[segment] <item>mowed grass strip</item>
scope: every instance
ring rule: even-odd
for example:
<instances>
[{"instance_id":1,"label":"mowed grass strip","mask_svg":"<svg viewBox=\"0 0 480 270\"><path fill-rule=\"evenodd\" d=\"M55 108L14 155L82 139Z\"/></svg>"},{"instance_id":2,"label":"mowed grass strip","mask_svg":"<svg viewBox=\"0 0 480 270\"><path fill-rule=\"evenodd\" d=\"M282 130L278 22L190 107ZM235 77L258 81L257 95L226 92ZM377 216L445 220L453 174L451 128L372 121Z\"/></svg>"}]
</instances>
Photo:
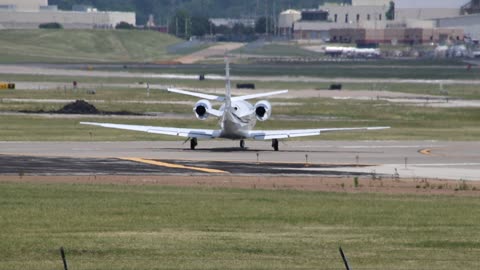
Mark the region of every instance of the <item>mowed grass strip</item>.
<instances>
[{"instance_id":1,"label":"mowed grass strip","mask_svg":"<svg viewBox=\"0 0 480 270\"><path fill-rule=\"evenodd\" d=\"M58 248L64 246L72 269L295 269L344 269L337 248L342 245L354 269L478 269L480 250L479 217L480 197L394 196L390 195L325 193L313 192L186 188L151 186L60 184L28 184L0 183L0 254L0 269L62 269Z\"/></svg>"},{"instance_id":2,"label":"mowed grass strip","mask_svg":"<svg viewBox=\"0 0 480 270\"><path fill-rule=\"evenodd\" d=\"M42 94L48 95L54 90L58 96L72 93L72 82L77 81L80 86L79 94L88 89L94 89L98 92L105 91L111 91L127 89L145 94L147 81L150 85L157 84L182 88L192 88L200 90L214 88L221 89L225 87L225 82L221 80L206 80L202 81L194 80L179 79L141 78L125 78L111 77L107 78L89 77L53 76L30 75L0 74L0 81L17 82L56 82L60 84L58 89L42 90L2 91L0 97L9 97L17 95L24 95L28 93L34 96L42 95ZM292 91L297 90L328 90L331 84L337 83L341 83L344 90L364 90L396 92L423 95L444 96L451 99L456 98L473 100L480 99L480 86L473 84L451 84L429 83L412 83L408 82L404 83L360 83L342 82L342 79L332 78L330 83L326 82L319 83L313 82L303 82L299 81L295 82L269 81L271 82L260 81L253 78L249 82L254 83L257 89L279 90L288 89ZM130 84L123 87L118 87L114 88L105 84L109 83L124 84ZM246 81L232 81L233 87L238 83L243 83ZM152 89L151 94L162 90ZM95 86L85 86L88 84L98 84ZM201 69L196 73L204 73ZM174 70L167 70L166 72L174 72ZM232 93L235 94L237 90L235 88ZM134 83L138 87L131 87Z\"/></svg>"},{"instance_id":3,"label":"mowed grass strip","mask_svg":"<svg viewBox=\"0 0 480 270\"><path fill-rule=\"evenodd\" d=\"M165 60L176 56L167 54L167 47L181 41L173 36L152 31L114 30L37 30L1 30L2 37L0 40L0 62L5 63L33 62L54 63L88 62L92 63L99 62L139 62Z\"/></svg>"},{"instance_id":4,"label":"mowed grass strip","mask_svg":"<svg viewBox=\"0 0 480 270\"><path fill-rule=\"evenodd\" d=\"M284 106L274 106L272 114L273 119L263 122L258 122L256 129L283 129L287 126L291 129L376 126L392 126L389 130L365 132L332 133L306 139L339 140L438 140L461 141L477 141L480 137L480 128L477 124L480 120L480 108L435 108L388 103L384 101L377 101L337 100L316 98L308 100L302 99L288 100L294 104L302 105ZM88 117L61 115L46 115L42 116L30 115L0 115L2 126L0 130L0 140L6 141L17 140L23 141L34 140L44 141L93 140L121 141L140 140L177 139L170 137L79 125L80 121L107 122L129 124L173 127L202 128L216 129L218 120L212 117L205 121L200 121L196 119L191 109L195 101L191 99L191 104L148 104L136 103L92 102L98 109L106 111L128 111L137 113L156 112L179 114L187 118L181 119L167 119L163 117L153 117L149 118L132 116L124 117ZM0 111L25 110L42 110L46 111L58 109L64 105L56 103L36 103L6 102L0 104Z\"/></svg>"}]
</instances>

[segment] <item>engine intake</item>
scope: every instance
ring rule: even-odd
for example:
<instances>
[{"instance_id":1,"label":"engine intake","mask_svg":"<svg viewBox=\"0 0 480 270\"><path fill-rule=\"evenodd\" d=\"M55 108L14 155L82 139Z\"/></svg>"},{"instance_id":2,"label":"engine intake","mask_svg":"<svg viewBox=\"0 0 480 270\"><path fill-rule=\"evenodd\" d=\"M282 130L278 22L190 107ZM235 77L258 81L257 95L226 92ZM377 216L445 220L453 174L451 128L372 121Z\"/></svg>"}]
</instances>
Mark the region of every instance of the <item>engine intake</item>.
<instances>
[{"instance_id":1,"label":"engine intake","mask_svg":"<svg viewBox=\"0 0 480 270\"><path fill-rule=\"evenodd\" d=\"M212 107L211 103L207 100L201 100L197 102L194 107L193 110L197 118L201 120L206 120L209 116L209 115L208 111L212 109Z\"/></svg>"},{"instance_id":2,"label":"engine intake","mask_svg":"<svg viewBox=\"0 0 480 270\"><path fill-rule=\"evenodd\" d=\"M264 100L262 101L260 101L255 104L255 110L256 118L260 121L265 121L270 117L272 108L270 103L268 101Z\"/></svg>"}]
</instances>

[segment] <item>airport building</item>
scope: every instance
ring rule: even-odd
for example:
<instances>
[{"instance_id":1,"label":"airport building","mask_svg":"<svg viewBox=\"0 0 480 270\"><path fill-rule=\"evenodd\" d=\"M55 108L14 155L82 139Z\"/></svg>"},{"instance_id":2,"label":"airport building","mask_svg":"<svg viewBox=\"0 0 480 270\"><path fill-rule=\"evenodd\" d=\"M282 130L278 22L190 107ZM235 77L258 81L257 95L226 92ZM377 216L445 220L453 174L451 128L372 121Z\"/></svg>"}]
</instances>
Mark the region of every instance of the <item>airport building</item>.
<instances>
[{"instance_id":1,"label":"airport building","mask_svg":"<svg viewBox=\"0 0 480 270\"><path fill-rule=\"evenodd\" d=\"M327 16L304 16L305 13L313 13L309 10L296 11L290 10L279 14L279 33L284 36L291 32L291 38L312 40L319 39L327 41L345 43L389 43L393 44L400 43L414 44L419 43L434 43L463 41L466 35L475 39L480 39L480 14L461 15L462 13L480 11L480 0L475 0L463 7L453 8L395 8L391 0L352 0L352 5L326 3L318 7L317 13L325 13Z\"/></svg>"},{"instance_id":2,"label":"airport building","mask_svg":"<svg viewBox=\"0 0 480 270\"><path fill-rule=\"evenodd\" d=\"M48 0L0 0L0 29L33 29L38 28L40 24L57 22L67 29L107 29L114 28L119 22L126 22L136 26L136 16L134 12L125 12L99 11L93 8L84 6L76 6L74 11L68 11L58 10L57 6L48 6Z\"/></svg>"}]
</instances>

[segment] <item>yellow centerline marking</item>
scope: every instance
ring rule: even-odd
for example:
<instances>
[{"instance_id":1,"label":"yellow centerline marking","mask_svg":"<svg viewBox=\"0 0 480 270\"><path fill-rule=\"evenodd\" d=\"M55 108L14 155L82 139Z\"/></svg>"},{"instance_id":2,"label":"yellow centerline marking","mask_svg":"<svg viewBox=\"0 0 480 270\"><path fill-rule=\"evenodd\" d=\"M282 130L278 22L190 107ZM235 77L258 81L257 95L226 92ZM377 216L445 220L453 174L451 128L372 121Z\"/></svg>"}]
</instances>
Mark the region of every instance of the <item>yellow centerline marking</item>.
<instances>
[{"instance_id":1,"label":"yellow centerline marking","mask_svg":"<svg viewBox=\"0 0 480 270\"><path fill-rule=\"evenodd\" d=\"M159 166L170 168L183 169L192 170L210 173L229 173L229 172L221 170L198 167L196 167L186 166L177 164L162 162L153 160L138 158L120 158L120 159L124 160L137 162L142 163Z\"/></svg>"},{"instance_id":2,"label":"yellow centerline marking","mask_svg":"<svg viewBox=\"0 0 480 270\"><path fill-rule=\"evenodd\" d=\"M430 149L426 148L428 149L423 149L418 152L424 155L430 155L431 157L432 153L431 153L433 149Z\"/></svg>"}]
</instances>

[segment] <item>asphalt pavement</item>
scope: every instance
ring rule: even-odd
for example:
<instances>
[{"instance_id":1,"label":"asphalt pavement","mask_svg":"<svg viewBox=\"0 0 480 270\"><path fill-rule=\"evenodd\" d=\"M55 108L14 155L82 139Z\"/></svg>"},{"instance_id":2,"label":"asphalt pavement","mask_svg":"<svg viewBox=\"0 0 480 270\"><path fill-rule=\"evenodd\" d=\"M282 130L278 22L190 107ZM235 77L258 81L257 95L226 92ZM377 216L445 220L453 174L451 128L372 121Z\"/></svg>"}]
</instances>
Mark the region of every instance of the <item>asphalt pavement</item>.
<instances>
[{"instance_id":1,"label":"asphalt pavement","mask_svg":"<svg viewBox=\"0 0 480 270\"><path fill-rule=\"evenodd\" d=\"M42 174L54 173L69 174L81 173L94 174L172 174L211 173L295 175L374 175L397 176L401 178L426 178L458 180L480 180L480 142L398 141L288 141L281 143L279 152L272 151L269 141L247 141L247 150L241 150L235 141L213 140L215 141L200 141L198 149L193 151L188 149L188 144L178 141L132 142L0 142L0 174L10 173L29 172L27 168Z\"/></svg>"}]
</instances>

